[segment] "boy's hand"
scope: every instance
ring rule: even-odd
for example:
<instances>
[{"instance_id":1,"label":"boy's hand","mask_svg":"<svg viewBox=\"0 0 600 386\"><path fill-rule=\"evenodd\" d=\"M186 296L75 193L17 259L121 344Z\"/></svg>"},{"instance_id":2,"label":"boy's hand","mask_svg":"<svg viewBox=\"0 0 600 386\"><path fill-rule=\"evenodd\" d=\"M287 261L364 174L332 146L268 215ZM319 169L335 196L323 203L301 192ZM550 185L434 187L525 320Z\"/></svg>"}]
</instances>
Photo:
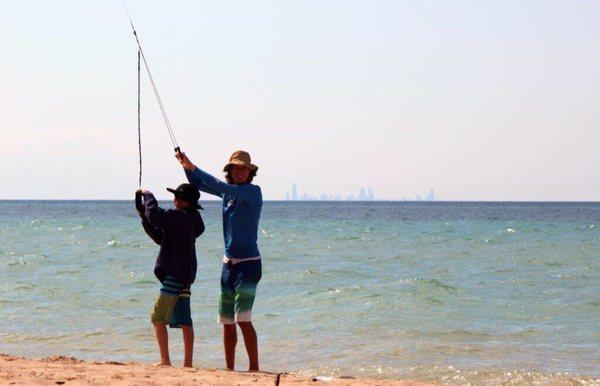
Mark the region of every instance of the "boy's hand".
<instances>
[{"instance_id":1,"label":"boy's hand","mask_svg":"<svg viewBox=\"0 0 600 386\"><path fill-rule=\"evenodd\" d=\"M135 206L137 211L140 216L143 216L145 211L145 207L143 203L143 199L144 191L142 190L137 190L135 193Z\"/></svg>"},{"instance_id":2,"label":"boy's hand","mask_svg":"<svg viewBox=\"0 0 600 386\"><path fill-rule=\"evenodd\" d=\"M175 156L179 161L182 166L187 170L192 171L197 167L192 163L184 152L179 152L175 154Z\"/></svg>"}]
</instances>

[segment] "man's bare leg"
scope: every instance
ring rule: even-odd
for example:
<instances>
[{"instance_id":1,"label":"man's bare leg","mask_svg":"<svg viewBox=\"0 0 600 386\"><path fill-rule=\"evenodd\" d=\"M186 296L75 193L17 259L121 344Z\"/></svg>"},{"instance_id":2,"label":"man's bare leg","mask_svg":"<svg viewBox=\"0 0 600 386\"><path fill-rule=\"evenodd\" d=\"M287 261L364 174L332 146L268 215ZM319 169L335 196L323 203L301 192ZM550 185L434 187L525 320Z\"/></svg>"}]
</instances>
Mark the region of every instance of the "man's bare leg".
<instances>
[{"instance_id":1,"label":"man's bare leg","mask_svg":"<svg viewBox=\"0 0 600 386\"><path fill-rule=\"evenodd\" d=\"M234 370L235 358L235 350L237 342L237 332L235 324L223 324L224 329L223 332L223 339L225 355L226 365L228 370Z\"/></svg>"},{"instance_id":2,"label":"man's bare leg","mask_svg":"<svg viewBox=\"0 0 600 386\"><path fill-rule=\"evenodd\" d=\"M183 339L184 343L184 362L183 367L192 367L193 357L194 333L193 326L182 326Z\"/></svg>"},{"instance_id":3,"label":"man's bare leg","mask_svg":"<svg viewBox=\"0 0 600 386\"><path fill-rule=\"evenodd\" d=\"M257 338L256 332L251 322L238 322L241 329L246 349L249 359L249 371L259 371L258 347Z\"/></svg>"},{"instance_id":4,"label":"man's bare leg","mask_svg":"<svg viewBox=\"0 0 600 386\"><path fill-rule=\"evenodd\" d=\"M168 343L168 336L167 329L165 324L157 323L153 323L155 330L156 337L160 352L160 356L161 358L159 363L155 364L155 366L171 366L169 354Z\"/></svg>"}]
</instances>

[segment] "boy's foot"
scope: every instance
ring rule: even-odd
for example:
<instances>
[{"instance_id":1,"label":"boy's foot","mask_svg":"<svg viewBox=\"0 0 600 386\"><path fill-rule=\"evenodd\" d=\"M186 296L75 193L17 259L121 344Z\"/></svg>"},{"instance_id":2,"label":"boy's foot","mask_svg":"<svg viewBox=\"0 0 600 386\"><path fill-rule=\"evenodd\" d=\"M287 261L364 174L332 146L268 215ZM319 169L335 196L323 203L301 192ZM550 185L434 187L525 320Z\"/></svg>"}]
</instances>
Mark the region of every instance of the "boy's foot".
<instances>
[{"instance_id":1,"label":"boy's foot","mask_svg":"<svg viewBox=\"0 0 600 386\"><path fill-rule=\"evenodd\" d=\"M153 367L170 367L172 366L170 362L171 361L162 361L162 360L159 362L154 364Z\"/></svg>"}]
</instances>

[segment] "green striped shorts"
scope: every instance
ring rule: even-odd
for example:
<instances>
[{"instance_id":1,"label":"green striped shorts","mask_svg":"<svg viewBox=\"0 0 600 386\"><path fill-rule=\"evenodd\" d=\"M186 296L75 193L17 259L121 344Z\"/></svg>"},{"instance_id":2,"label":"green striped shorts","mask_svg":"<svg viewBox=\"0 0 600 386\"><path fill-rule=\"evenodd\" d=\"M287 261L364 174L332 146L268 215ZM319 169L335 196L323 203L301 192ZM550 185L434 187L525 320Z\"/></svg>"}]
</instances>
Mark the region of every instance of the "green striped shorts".
<instances>
[{"instance_id":1,"label":"green striped shorts","mask_svg":"<svg viewBox=\"0 0 600 386\"><path fill-rule=\"evenodd\" d=\"M224 324L233 324L239 322L244 322L251 321L251 314L257 287L262 275L262 269L261 260L245 261L234 264L223 264L221 279L221 290L219 302L219 307L218 322Z\"/></svg>"},{"instance_id":2,"label":"green striped shorts","mask_svg":"<svg viewBox=\"0 0 600 386\"><path fill-rule=\"evenodd\" d=\"M154 305L151 315L151 319L152 323L168 324L172 328L179 328L182 326L192 326L193 324L191 317L190 300L191 293L189 288L183 288L183 285L175 278L171 276L166 276L162 283L159 295Z\"/></svg>"}]
</instances>

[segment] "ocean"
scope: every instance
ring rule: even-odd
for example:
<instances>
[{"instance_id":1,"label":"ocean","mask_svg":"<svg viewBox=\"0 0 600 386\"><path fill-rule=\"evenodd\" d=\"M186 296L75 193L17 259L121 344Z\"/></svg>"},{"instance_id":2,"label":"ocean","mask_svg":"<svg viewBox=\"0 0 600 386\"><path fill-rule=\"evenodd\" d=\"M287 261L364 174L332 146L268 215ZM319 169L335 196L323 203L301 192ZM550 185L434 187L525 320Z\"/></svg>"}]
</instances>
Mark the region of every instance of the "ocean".
<instances>
[{"instance_id":1,"label":"ocean","mask_svg":"<svg viewBox=\"0 0 600 386\"><path fill-rule=\"evenodd\" d=\"M259 245L263 259L263 275L252 316L259 338L261 370L314 375L408 379L455 384L600 384L600 203L317 202L265 202L260 223ZM160 288L152 270L158 248L144 233L131 201L0 201L0 352L31 357L42 357L58 354L93 360L157 362L159 354L148 315ZM197 241L199 264L196 282L192 288L192 313L196 331L195 366L224 367L220 328L216 320L223 241L219 202L203 202L206 231ZM170 329L171 356L177 366L181 360L181 331ZM248 368L242 339L237 348L237 369Z\"/></svg>"}]
</instances>

